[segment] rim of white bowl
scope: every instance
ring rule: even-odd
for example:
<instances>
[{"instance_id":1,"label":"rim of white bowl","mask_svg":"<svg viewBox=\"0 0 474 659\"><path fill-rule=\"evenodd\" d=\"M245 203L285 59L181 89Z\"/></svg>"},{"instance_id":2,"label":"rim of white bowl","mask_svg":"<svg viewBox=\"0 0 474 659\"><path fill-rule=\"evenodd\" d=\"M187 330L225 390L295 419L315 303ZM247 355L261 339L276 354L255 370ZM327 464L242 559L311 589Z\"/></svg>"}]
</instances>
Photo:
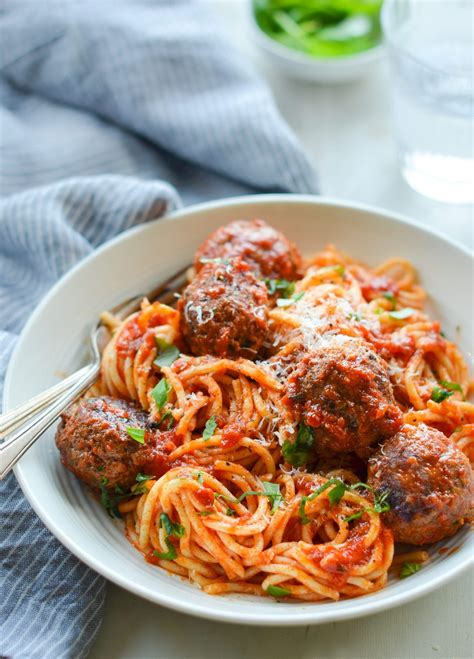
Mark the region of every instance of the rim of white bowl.
<instances>
[{"instance_id":1,"label":"rim of white bowl","mask_svg":"<svg viewBox=\"0 0 474 659\"><path fill-rule=\"evenodd\" d=\"M356 53L332 58L320 57L303 53L289 47L279 42L271 37L262 30L257 22L253 8L252 0L248 1L248 21L251 26L251 31L257 44L274 55L283 57L296 63L307 65L313 64L318 69L320 64L328 68L337 69L350 66L357 67L361 65L372 63L381 59L385 53L385 45L383 41L369 49Z\"/></svg>"},{"instance_id":2,"label":"rim of white bowl","mask_svg":"<svg viewBox=\"0 0 474 659\"><path fill-rule=\"evenodd\" d=\"M474 552L468 553L459 562L451 564L449 571L436 573L430 581L414 582L412 587L404 592L388 594L384 602L374 601L368 596L354 599L356 606L345 609L322 609L318 607L285 618L269 614L255 617L255 612L236 615L232 610L216 607L196 605L156 591L152 594L149 589L132 582L97 559L88 551L67 536L56 524L54 519L37 501L34 488L22 474L21 462L14 467L15 475L27 499L35 512L56 538L77 557L98 573L122 588L152 602L182 613L222 622L260 626L294 626L310 624L321 624L366 616L390 609L423 596L438 588L469 568L474 562ZM155 221L177 221L192 213L236 205L245 206L282 202L296 205L301 204L327 205L381 215L394 222L420 230L446 242L473 258L472 252L456 241L406 216L388 211L382 208L361 203L314 195L282 194L246 195L197 204L175 211ZM4 385L3 402L4 408L13 384L13 370L22 337L36 321L57 291L82 268L116 244L128 240L131 235L147 230L151 223L147 223L128 229L104 244L78 263L61 278L44 297L32 313L21 333L8 364ZM472 543L472 536L466 540Z\"/></svg>"}]
</instances>

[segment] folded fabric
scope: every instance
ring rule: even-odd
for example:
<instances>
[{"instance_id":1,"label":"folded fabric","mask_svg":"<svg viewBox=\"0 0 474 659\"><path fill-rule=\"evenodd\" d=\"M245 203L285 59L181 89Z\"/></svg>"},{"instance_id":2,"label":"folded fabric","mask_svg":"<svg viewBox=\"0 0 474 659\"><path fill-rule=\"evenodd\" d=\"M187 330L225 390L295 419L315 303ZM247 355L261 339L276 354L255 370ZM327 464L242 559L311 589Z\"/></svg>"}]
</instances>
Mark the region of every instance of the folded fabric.
<instances>
[{"instance_id":1,"label":"folded fabric","mask_svg":"<svg viewBox=\"0 0 474 659\"><path fill-rule=\"evenodd\" d=\"M67 270L105 240L130 227L158 217L184 203L255 191L316 192L314 176L308 161L280 116L266 87L248 68L201 3L181 0L86 1L82 0L5 0L0 11L1 50L0 59L0 385L17 335L40 298ZM2 523L0 558L3 573L0 630L0 655L10 657L85 657L100 626L105 593L104 580L71 555L45 528L22 495L13 474L0 484Z\"/></svg>"}]
</instances>

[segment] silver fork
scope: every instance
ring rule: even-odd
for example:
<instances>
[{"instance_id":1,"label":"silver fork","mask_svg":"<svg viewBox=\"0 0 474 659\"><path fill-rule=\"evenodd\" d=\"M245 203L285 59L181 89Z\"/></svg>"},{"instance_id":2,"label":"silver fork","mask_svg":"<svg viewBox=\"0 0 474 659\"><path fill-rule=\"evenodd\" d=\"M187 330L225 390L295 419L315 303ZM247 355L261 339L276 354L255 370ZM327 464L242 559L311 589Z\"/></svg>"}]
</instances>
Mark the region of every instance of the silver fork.
<instances>
[{"instance_id":1,"label":"silver fork","mask_svg":"<svg viewBox=\"0 0 474 659\"><path fill-rule=\"evenodd\" d=\"M0 415L0 439L4 440L0 447L0 479L3 479L16 463L24 454L61 414L65 409L85 392L99 377L102 352L111 335L100 320L92 329L90 337L93 358L91 363L57 384L7 413ZM109 313L122 320L127 316L140 308L141 301L145 297L152 301L158 300L164 303L173 304L176 295L186 283L186 275L189 265L178 271L164 282L147 293L134 296L109 309Z\"/></svg>"}]
</instances>

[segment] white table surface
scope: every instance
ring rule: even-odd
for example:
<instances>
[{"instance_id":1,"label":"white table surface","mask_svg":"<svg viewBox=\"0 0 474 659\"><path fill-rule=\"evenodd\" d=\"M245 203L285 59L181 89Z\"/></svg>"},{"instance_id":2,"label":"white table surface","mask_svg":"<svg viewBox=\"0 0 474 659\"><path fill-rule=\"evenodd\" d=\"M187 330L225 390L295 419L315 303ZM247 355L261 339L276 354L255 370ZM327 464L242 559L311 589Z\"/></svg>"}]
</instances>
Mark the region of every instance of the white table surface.
<instances>
[{"instance_id":1,"label":"white table surface","mask_svg":"<svg viewBox=\"0 0 474 659\"><path fill-rule=\"evenodd\" d=\"M109 583L103 624L90 658L95 659L352 659L378 658L391 659L467 659L474 656L472 622L474 581L472 573L466 573L450 584L410 604L367 618L323 625L279 629L229 625L192 618L147 602ZM373 204L409 215L472 247L474 228L473 207L450 206L428 200L414 192L404 183L398 171L391 123L387 71L384 63L364 81L336 87L316 86L286 79L264 62L248 39L245 4L238 0L205 0L217 14L245 57L249 57L271 86L281 112L304 145L318 172L321 192L326 195Z\"/></svg>"}]
</instances>

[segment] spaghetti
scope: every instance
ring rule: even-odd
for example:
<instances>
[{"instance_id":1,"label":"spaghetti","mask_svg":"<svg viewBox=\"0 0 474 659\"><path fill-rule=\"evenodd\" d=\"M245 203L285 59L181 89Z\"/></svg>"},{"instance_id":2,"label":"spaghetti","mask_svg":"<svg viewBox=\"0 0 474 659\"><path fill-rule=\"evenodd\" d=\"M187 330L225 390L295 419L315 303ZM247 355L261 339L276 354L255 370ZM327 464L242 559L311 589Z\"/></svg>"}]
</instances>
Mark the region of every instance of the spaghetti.
<instances>
[{"instance_id":1,"label":"spaghetti","mask_svg":"<svg viewBox=\"0 0 474 659\"><path fill-rule=\"evenodd\" d=\"M396 402L406 425L425 424L445 433L474 461L474 405L467 401L471 385L464 361L457 347L442 334L439 323L422 312L425 294L417 282L413 266L408 261L393 258L372 270L329 246L306 262L302 278L296 282L289 298L272 299L269 310L270 337L264 358L255 363L242 357L186 356L178 309L144 300L141 310L121 323L108 318L113 336L103 355L100 388L102 394L133 401L147 411L156 427L172 438L166 450L166 464L161 476L142 476L142 490L119 504L128 537L148 562L187 579L211 594L236 592L312 601L358 596L383 588L394 556L393 533L383 522L384 504L361 480L365 475L364 457L354 467L349 460L326 461L310 473L299 460L288 463L283 448L295 444L301 430L293 409L284 403L286 380L305 351L336 334L363 341L386 361ZM416 552L419 561L427 559L427 552Z\"/></svg>"}]
</instances>

